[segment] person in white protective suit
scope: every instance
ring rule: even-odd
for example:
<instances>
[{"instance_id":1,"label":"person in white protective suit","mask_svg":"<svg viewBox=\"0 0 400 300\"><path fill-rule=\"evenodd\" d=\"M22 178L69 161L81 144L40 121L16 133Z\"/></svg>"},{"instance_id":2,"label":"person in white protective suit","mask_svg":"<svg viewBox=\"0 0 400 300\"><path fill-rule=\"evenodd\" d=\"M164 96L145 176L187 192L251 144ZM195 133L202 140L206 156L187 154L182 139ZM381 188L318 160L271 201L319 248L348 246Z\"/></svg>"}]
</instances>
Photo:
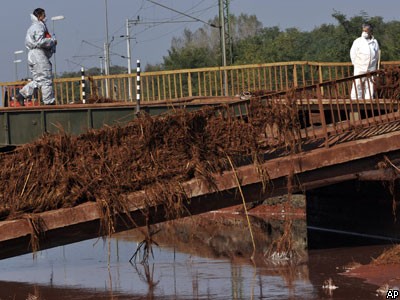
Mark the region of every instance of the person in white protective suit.
<instances>
[{"instance_id":1,"label":"person in white protective suit","mask_svg":"<svg viewBox=\"0 0 400 300\"><path fill-rule=\"evenodd\" d=\"M53 85L52 65L50 59L54 52L58 41L49 34L46 24L46 17L45 10L41 8L36 8L31 15L32 24L27 31L25 41L25 45L28 50L28 63L33 79L20 90L16 100L23 106L24 104L24 99L32 96L36 88L41 88L43 103L46 105L51 105L55 104Z\"/></svg>"},{"instance_id":2,"label":"person in white protective suit","mask_svg":"<svg viewBox=\"0 0 400 300\"><path fill-rule=\"evenodd\" d=\"M369 24L364 24L362 27L362 33L360 37L354 40L350 52L350 56L354 69L354 76L365 74L365 73L375 71L378 66L379 58L380 54L378 41L374 38L372 26ZM374 88L371 78L366 78L356 79L351 91L351 99L372 99Z\"/></svg>"}]
</instances>

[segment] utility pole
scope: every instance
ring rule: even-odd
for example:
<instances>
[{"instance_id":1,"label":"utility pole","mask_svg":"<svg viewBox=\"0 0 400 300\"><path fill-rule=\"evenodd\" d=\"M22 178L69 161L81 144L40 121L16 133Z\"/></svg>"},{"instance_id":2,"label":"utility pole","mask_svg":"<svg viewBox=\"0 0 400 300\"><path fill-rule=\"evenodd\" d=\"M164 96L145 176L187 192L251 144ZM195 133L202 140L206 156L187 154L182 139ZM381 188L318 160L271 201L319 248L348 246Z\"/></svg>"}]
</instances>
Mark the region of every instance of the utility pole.
<instances>
[{"instance_id":1,"label":"utility pole","mask_svg":"<svg viewBox=\"0 0 400 300\"><path fill-rule=\"evenodd\" d=\"M126 19L126 30L127 48L127 52L128 68L128 72L129 76L132 72L131 61L131 56L130 37L130 28L129 19ZM129 100L132 101L132 94L131 79L132 78L128 77L128 92Z\"/></svg>"},{"instance_id":2,"label":"utility pole","mask_svg":"<svg viewBox=\"0 0 400 300\"><path fill-rule=\"evenodd\" d=\"M55 21L63 20L66 18L62 15L58 15L60 16L55 16L51 17L52 22L53 36L55 39ZM56 53L55 49L57 48L54 48L53 56L54 66L54 78L58 77L57 76L56 59Z\"/></svg>"},{"instance_id":3,"label":"utility pole","mask_svg":"<svg viewBox=\"0 0 400 300\"><path fill-rule=\"evenodd\" d=\"M228 56L227 61L228 59L231 66L234 62L233 55L233 40L231 34L230 14L229 8L230 2L230 0L223 0L223 11L224 17L225 35L225 39L226 47L228 50L229 55Z\"/></svg>"},{"instance_id":4,"label":"utility pole","mask_svg":"<svg viewBox=\"0 0 400 300\"><path fill-rule=\"evenodd\" d=\"M108 13L107 0L105 0L105 22L106 36L106 40L104 46L105 66L105 74L106 76L109 75L110 67L109 45L109 41L108 22ZM106 97L109 98L109 92L108 79L106 79Z\"/></svg>"},{"instance_id":5,"label":"utility pole","mask_svg":"<svg viewBox=\"0 0 400 300\"><path fill-rule=\"evenodd\" d=\"M13 60L15 67L15 81L18 81L18 63L21 63L22 61L21 59L17 59L17 55L20 54L24 53L24 51L22 50L16 50L18 51L14 51L14 62Z\"/></svg>"},{"instance_id":6,"label":"utility pole","mask_svg":"<svg viewBox=\"0 0 400 300\"><path fill-rule=\"evenodd\" d=\"M119 37L125 37L127 42L127 60L128 65L127 70L128 68L128 74L131 74L132 72L131 60L132 60L131 50L130 39L130 25L132 24L136 25L139 21L139 15L137 19L138 20L132 20L126 19L126 36L122 35ZM130 76L128 80L129 100L132 100L132 88L131 79Z\"/></svg>"},{"instance_id":7,"label":"utility pole","mask_svg":"<svg viewBox=\"0 0 400 300\"><path fill-rule=\"evenodd\" d=\"M104 60L102 56L98 57L100 58L100 75L103 75L103 60Z\"/></svg>"},{"instance_id":8,"label":"utility pole","mask_svg":"<svg viewBox=\"0 0 400 300\"><path fill-rule=\"evenodd\" d=\"M221 22L221 26L223 26L225 43L226 57L228 64L232 65L233 63L233 39L231 33L230 10L229 8L230 4L230 0L222 0L220 4L222 7L222 12L220 11L221 18L223 19L223 22Z\"/></svg>"},{"instance_id":9,"label":"utility pole","mask_svg":"<svg viewBox=\"0 0 400 300\"><path fill-rule=\"evenodd\" d=\"M224 12L223 1L225 0L219 0L219 15L220 31L221 51L221 56L222 62L221 62L223 67L226 67L226 50L225 29L225 21ZM227 71L225 68L223 73L224 75L223 82L224 80L224 95L227 96L228 94L228 84Z\"/></svg>"}]
</instances>

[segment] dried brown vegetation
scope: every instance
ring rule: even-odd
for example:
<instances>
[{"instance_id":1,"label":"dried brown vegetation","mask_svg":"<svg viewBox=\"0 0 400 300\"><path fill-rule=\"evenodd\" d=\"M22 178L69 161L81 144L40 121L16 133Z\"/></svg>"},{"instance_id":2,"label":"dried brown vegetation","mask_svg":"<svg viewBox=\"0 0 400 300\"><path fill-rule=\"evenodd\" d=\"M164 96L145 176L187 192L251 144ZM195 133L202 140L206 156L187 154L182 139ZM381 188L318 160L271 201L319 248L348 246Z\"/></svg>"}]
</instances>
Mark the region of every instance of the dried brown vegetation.
<instances>
[{"instance_id":1,"label":"dried brown vegetation","mask_svg":"<svg viewBox=\"0 0 400 300\"><path fill-rule=\"evenodd\" d=\"M374 265L396 264L399 264L400 262L400 245L397 245L385 250L380 256L373 260L371 264Z\"/></svg>"},{"instance_id":2,"label":"dried brown vegetation","mask_svg":"<svg viewBox=\"0 0 400 300\"><path fill-rule=\"evenodd\" d=\"M243 158L252 159L257 164L263 161L261 153L272 147L282 146L291 147L287 142L295 138L299 129L296 109L284 104L272 108L252 99L247 118L238 118L232 115L227 108L205 108L196 112L177 111L172 115L153 117L142 115L125 127L107 127L75 137L64 134L56 135L47 135L31 144L25 145L12 152L1 155L0 162L1 166L0 179L3 183L0 187L0 219L22 218L26 213L36 213L64 207L71 207L87 201L97 202L105 217L104 232L113 233L113 216L117 213L125 211L127 194L140 190L146 190L148 205L164 203L171 214L179 214L183 207L181 203L186 197L179 184L194 177L203 179L212 184L213 174L219 173L230 168L226 158L231 157L236 164L242 163ZM267 143L267 126L278 128L278 138ZM261 169L260 174L266 174Z\"/></svg>"},{"instance_id":3,"label":"dried brown vegetation","mask_svg":"<svg viewBox=\"0 0 400 300\"><path fill-rule=\"evenodd\" d=\"M383 98L400 99L400 68L396 66L388 66L382 71L378 72L378 76L374 77L375 84L377 85L378 93L379 97Z\"/></svg>"}]
</instances>

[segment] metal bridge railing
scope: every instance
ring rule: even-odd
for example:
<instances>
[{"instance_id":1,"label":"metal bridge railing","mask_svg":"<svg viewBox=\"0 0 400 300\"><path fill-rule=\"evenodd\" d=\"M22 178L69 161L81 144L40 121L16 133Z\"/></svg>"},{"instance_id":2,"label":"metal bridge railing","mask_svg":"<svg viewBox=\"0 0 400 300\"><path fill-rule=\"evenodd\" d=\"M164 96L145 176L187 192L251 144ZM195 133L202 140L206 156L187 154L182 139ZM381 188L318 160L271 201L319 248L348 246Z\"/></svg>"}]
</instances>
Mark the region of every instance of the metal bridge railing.
<instances>
[{"instance_id":1,"label":"metal bridge railing","mask_svg":"<svg viewBox=\"0 0 400 300\"><path fill-rule=\"evenodd\" d=\"M253 91L276 92L352 76L352 66L350 62L339 63L295 61L293 62L285 62L232 66L152 72L141 72L141 101L160 101L180 99L185 97L206 96L223 96L226 90L231 97L246 91ZM104 98L126 102L136 101L136 74L119 74L119 75L97 76L87 76L86 81L86 91L87 98L99 99ZM57 104L66 104L82 100L81 76L73 78L58 78L54 80L56 99ZM4 82L0 83L1 100L3 105L12 99L17 92L27 81L17 81L15 82ZM400 60L391 62L382 62L382 68L391 65L400 65ZM41 96L39 92L34 98L40 102ZM224 86L225 81L228 86Z\"/></svg>"},{"instance_id":2,"label":"metal bridge railing","mask_svg":"<svg viewBox=\"0 0 400 300\"><path fill-rule=\"evenodd\" d=\"M335 142L335 138L345 133L364 128L371 128L375 125L389 123L400 118L399 108L400 96L400 67L393 67L367 74L318 83L312 85L271 94L260 97L269 110L283 113L277 117L272 129L267 132L269 140L279 140L279 118L285 118L288 110L294 111L292 123L293 127L293 137L298 140L323 138L326 147ZM364 88L362 93L352 92L353 87L361 82Z\"/></svg>"}]
</instances>

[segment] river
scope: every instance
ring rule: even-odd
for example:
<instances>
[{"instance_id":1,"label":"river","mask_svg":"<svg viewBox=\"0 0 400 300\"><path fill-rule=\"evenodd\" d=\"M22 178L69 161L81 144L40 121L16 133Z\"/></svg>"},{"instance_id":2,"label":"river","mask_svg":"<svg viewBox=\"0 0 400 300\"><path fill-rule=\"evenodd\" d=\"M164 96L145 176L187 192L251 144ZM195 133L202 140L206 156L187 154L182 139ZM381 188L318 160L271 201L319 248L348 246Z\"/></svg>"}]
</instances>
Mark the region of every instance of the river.
<instances>
[{"instance_id":1,"label":"river","mask_svg":"<svg viewBox=\"0 0 400 300\"><path fill-rule=\"evenodd\" d=\"M348 183L307 194L307 202L302 195L292 196L289 211L284 199L268 199L265 204L250 210L249 219L241 208L214 212L152 226L151 233L152 246L148 248L149 259L143 261L146 244L141 244L145 237L143 228L118 233L109 238L94 239L38 252L0 261L0 300L127 299L304 299L377 299L377 285L369 284L363 279L347 276L346 272L352 265L369 263L386 249L400 240L400 222L394 213L393 198L382 184L360 183ZM329 279L337 289L322 288ZM138 255L131 259L140 244Z\"/></svg>"},{"instance_id":2,"label":"river","mask_svg":"<svg viewBox=\"0 0 400 300\"><path fill-rule=\"evenodd\" d=\"M109 239L94 239L38 252L33 259L32 254L21 256L0 261L0 299L46 300L59 299L249 299L377 299L376 292L377 287L366 283L360 279L344 276L345 266L351 263L367 263L381 252L385 246L346 247L322 249L307 249L307 242L314 234L324 232L322 228L307 228L305 217L283 215L267 216L251 216L252 231L258 254L251 260L253 251L252 240L245 216L241 214L223 213L215 212L189 219L162 224L155 227L159 232L153 236L158 246L154 242L148 261L141 264L142 251L133 263L128 262L143 239L143 233L138 229L117 234ZM272 245L282 242L288 229L293 233L291 243L293 252L290 256L272 259L270 250ZM322 284L330 278L338 288L334 290L324 289Z\"/></svg>"}]
</instances>

